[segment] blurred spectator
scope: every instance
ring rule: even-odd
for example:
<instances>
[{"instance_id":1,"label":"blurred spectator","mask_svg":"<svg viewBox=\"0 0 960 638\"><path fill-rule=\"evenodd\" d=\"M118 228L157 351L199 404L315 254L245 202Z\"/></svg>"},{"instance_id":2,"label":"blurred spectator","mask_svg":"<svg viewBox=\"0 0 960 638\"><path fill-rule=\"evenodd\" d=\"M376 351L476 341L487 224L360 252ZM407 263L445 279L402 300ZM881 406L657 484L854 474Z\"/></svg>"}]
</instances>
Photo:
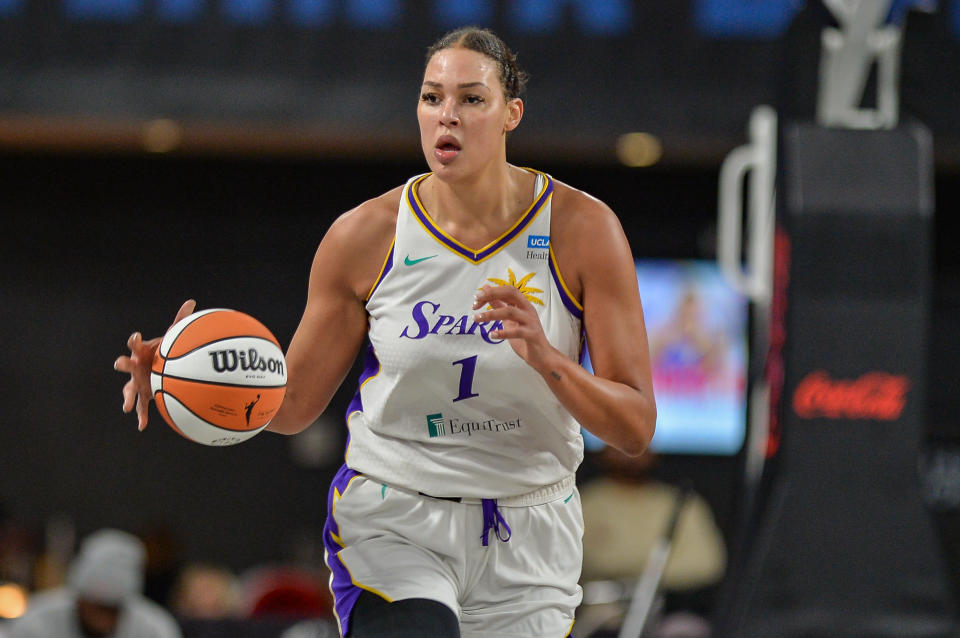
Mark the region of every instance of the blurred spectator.
<instances>
[{"instance_id":1,"label":"blurred spectator","mask_svg":"<svg viewBox=\"0 0 960 638\"><path fill-rule=\"evenodd\" d=\"M280 566L256 568L243 577L243 591L241 599L241 615L250 618L262 618L266 617L307 619L312 618L329 618L332 614L332 601L325 575L301 568Z\"/></svg>"},{"instance_id":2,"label":"blurred spectator","mask_svg":"<svg viewBox=\"0 0 960 638\"><path fill-rule=\"evenodd\" d=\"M608 446L597 454L602 473L580 488L585 525L582 582L607 580L624 581L623 591L628 595L632 590L632 585L643 571L654 543L666 533L673 510L681 491L678 487L654 479L651 472L659 458L649 451L639 458L627 456ZM701 496L693 493L688 495L680 515L669 555L660 584L661 591L667 592L665 612L681 611L707 615L710 611L692 595L718 583L724 573L726 565L725 543L708 504ZM691 627L694 623L687 613L683 625Z\"/></svg>"},{"instance_id":3,"label":"blurred spectator","mask_svg":"<svg viewBox=\"0 0 960 638\"><path fill-rule=\"evenodd\" d=\"M144 545L135 537L119 530L105 529L92 534L84 540L78 555L71 565L66 586L38 594L32 598L26 614L10 626L9 638L180 638L181 632L175 620L165 610L142 595L145 554Z\"/></svg>"},{"instance_id":4,"label":"blurred spectator","mask_svg":"<svg viewBox=\"0 0 960 638\"><path fill-rule=\"evenodd\" d=\"M650 548L666 530L674 504L680 492L679 488L653 479L650 472L659 458L649 451L639 458L629 457L608 446L600 452L598 459L605 473L583 486L581 493L585 523L583 576L585 580L614 579L637 576L644 568ZM726 561L725 545L710 508L702 497L693 493L688 499L680 516L676 533L661 585L667 590L685 590L717 583L724 573Z\"/></svg>"},{"instance_id":5,"label":"blurred spectator","mask_svg":"<svg viewBox=\"0 0 960 638\"><path fill-rule=\"evenodd\" d=\"M171 611L178 617L184 619L211 620L237 617L238 612L239 598L239 588L238 579L227 569L211 565L196 564L185 567L180 574L170 596Z\"/></svg>"}]
</instances>

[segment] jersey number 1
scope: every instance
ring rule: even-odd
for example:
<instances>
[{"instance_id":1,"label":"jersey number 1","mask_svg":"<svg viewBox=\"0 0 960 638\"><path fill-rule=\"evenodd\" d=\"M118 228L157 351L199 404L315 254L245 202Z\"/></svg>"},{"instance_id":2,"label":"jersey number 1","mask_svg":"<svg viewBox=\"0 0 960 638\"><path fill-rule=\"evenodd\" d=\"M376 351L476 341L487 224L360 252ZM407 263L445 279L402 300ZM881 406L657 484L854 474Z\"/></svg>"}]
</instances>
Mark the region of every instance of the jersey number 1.
<instances>
[{"instance_id":1,"label":"jersey number 1","mask_svg":"<svg viewBox=\"0 0 960 638\"><path fill-rule=\"evenodd\" d=\"M453 362L452 365L462 365L459 384L459 393L457 397L452 400L454 402L473 397L480 396L472 391L473 382L478 355L475 355L458 361Z\"/></svg>"}]
</instances>

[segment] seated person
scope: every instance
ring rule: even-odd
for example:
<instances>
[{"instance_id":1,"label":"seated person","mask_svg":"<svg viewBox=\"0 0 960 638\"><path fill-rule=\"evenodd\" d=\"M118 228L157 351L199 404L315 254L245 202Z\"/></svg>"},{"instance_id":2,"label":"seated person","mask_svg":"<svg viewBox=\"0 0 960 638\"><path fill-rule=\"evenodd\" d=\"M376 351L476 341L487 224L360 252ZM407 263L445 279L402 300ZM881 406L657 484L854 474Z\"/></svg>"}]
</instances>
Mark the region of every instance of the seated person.
<instances>
[{"instance_id":1,"label":"seated person","mask_svg":"<svg viewBox=\"0 0 960 638\"><path fill-rule=\"evenodd\" d=\"M652 547L667 531L681 488L654 479L650 473L659 458L650 450L640 457L629 457L606 445L596 456L602 472L580 489L585 526L583 539L584 557L581 581L616 580L625 582L624 594L629 599L633 585L644 569ZM669 556L660 583L660 590L667 594L666 612L682 610L706 614L710 611L696 603L696 593L718 583L726 569L726 547L709 505L699 494L691 493L687 498L679 517Z\"/></svg>"},{"instance_id":2,"label":"seated person","mask_svg":"<svg viewBox=\"0 0 960 638\"><path fill-rule=\"evenodd\" d=\"M31 598L26 613L11 625L8 638L182 638L179 626L169 613L142 595L144 574L145 550L140 540L128 533L105 528L87 537L71 567L67 586L40 593Z\"/></svg>"}]
</instances>

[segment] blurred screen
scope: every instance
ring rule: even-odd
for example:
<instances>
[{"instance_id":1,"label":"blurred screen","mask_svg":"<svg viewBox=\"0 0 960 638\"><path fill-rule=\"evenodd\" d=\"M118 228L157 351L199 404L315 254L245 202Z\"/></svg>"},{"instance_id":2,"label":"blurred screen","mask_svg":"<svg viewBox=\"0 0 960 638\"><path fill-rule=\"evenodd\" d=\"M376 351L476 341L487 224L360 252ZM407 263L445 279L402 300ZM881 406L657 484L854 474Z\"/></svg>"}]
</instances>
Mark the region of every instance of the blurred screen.
<instances>
[{"instance_id":1,"label":"blurred screen","mask_svg":"<svg viewBox=\"0 0 960 638\"><path fill-rule=\"evenodd\" d=\"M657 453L680 454L733 455L739 451L743 443L746 425L747 321L748 306L746 298L731 288L722 277L716 262L692 260L636 260L636 269L650 349L653 382L658 411L656 432L650 447ZM604 443L584 429L585 448L594 452L603 447ZM588 351L583 366L593 372Z\"/></svg>"}]
</instances>

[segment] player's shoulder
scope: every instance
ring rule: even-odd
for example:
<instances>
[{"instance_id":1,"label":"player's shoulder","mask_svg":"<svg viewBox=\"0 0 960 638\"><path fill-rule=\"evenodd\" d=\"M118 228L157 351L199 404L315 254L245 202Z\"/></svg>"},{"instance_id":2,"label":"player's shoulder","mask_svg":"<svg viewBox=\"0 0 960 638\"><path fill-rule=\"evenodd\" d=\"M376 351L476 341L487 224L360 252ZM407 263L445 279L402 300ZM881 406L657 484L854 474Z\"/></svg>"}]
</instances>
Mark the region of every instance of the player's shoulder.
<instances>
[{"instance_id":1,"label":"player's shoulder","mask_svg":"<svg viewBox=\"0 0 960 638\"><path fill-rule=\"evenodd\" d=\"M317 281L336 279L348 290L359 299L364 298L381 269L395 236L400 199L403 189L401 185L368 200L341 215L331 224L317 250L311 272L318 277Z\"/></svg>"},{"instance_id":2,"label":"player's shoulder","mask_svg":"<svg viewBox=\"0 0 960 638\"><path fill-rule=\"evenodd\" d=\"M336 232L343 240L368 241L392 237L395 231L399 205L404 186L397 186L382 194L367 200L352 209L347 211L339 216L331 227L331 231Z\"/></svg>"},{"instance_id":3,"label":"player's shoulder","mask_svg":"<svg viewBox=\"0 0 960 638\"><path fill-rule=\"evenodd\" d=\"M631 263L630 250L618 217L610 207L599 199L584 191L554 179L554 190L551 208L550 243L571 294L577 299L582 299L583 289L590 274L607 272L611 268Z\"/></svg>"},{"instance_id":4,"label":"player's shoulder","mask_svg":"<svg viewBox=\"0 0 960 638\"><path fill-rule=\"evenodd\" d=\"M590 240L600 234L618 230L620 226L618 218L612 209L600 199L582 190L555 179L552 201L552 234L569 235L571 239L579 237L585 241Z\"/></svg>"}]
</instances>

